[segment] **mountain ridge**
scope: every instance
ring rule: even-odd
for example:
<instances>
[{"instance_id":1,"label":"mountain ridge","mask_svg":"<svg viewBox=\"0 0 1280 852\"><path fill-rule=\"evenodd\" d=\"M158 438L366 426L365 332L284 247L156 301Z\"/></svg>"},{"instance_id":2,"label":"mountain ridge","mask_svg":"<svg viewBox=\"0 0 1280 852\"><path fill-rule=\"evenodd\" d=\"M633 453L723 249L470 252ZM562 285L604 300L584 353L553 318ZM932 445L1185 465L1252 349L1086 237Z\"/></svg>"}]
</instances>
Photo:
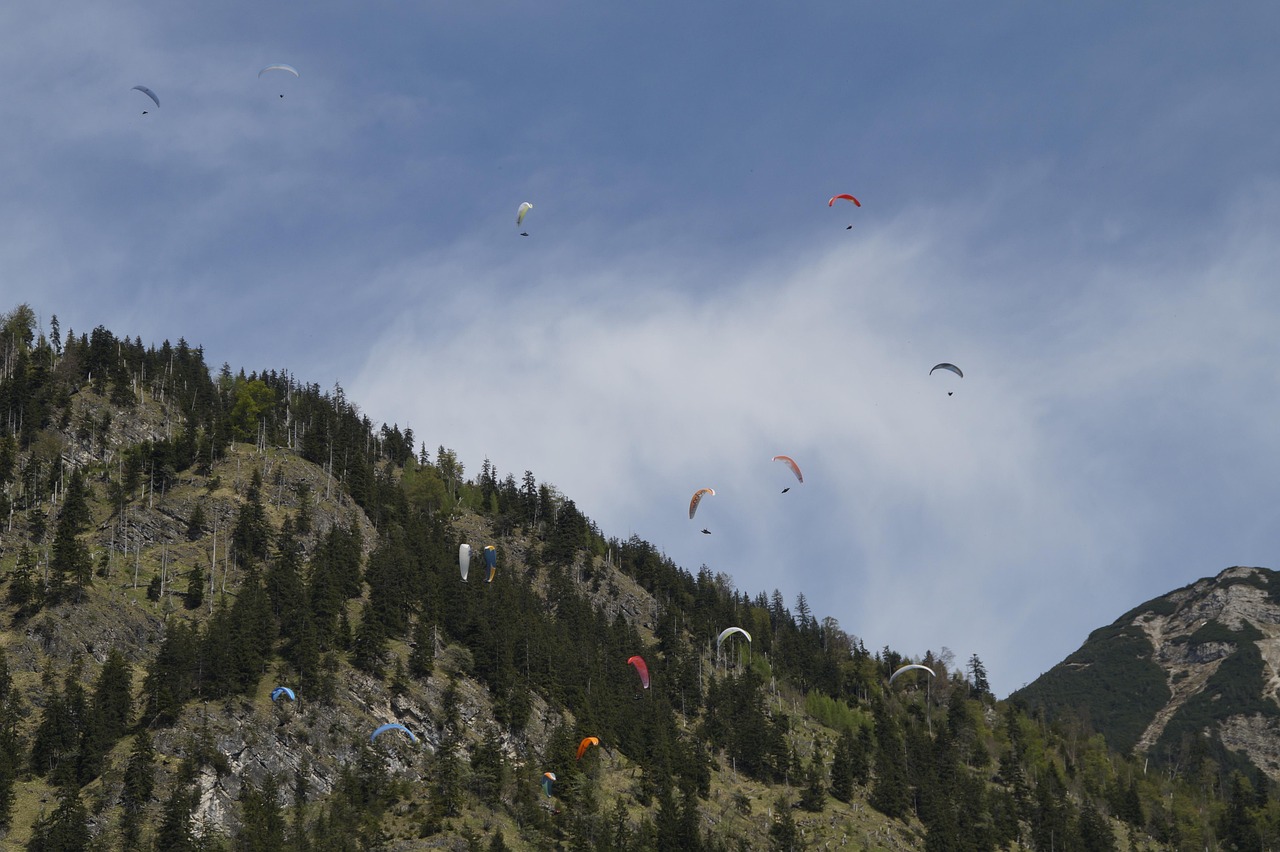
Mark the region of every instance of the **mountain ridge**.
<instances>
[{"instance_id":1,"label":"mountain ridge","mask_svg":"<svg viewBox=\"0 0 1280 852\"><path fill-rule=\"evenodd\" d=\"M690 574L641 538L609 538L552 486L483 466L472 476L443 444L432 457L408 429L373 425L338 387L327 394L284 373L211 372L186 342L149 349L99 328L54 347L21 309L0 321L0 515L6 518L0 548L0 836L7 847L34 849L475 849L726 850L747 848L994 849L1114 848L1123 833L1134 848L1210 845L1217 831L1280 839L1280 798L1224 820L1226 782L1250 784L1224 769L1222 786L1155 774L1070 724L1046 724L991 694L978 656L960 664L945 650L913 660L886 648L875 654L799 598L793 613L777 591L749 596L704 567ZM498 575L460 578L457 557L462 542L496 546ZM1141 626L1105 627L1133 651L1152 642ZM717 654L715 635L731 624L752 635ZM404 723L413 736L370 737L378 723ZM642 687L627 658L646 658L652 683ZM907 663L930 667L895 682L892 674ZM290 685L295 700L272 700L277 685ZM599 743L576 757L575 747L588 735Z\"/></svg>"},{"instance_id":2,"label":"mountain ridge","mask_svg":"<svg viewBox=\"0 0 1280 852\"><path fill-rule=\"evenodd\" d=\"M1280 778L1280 573L1261 567L1233 566L1136 606L1105 627L1092 632L1081 648L1032 683L1009 697L1055 716L1070 712L1084 715L1118 750L1135 752L1172 768L1185 760L1193 738L1208 737L1212 750L1242 768L1251 763L1274 779Z\"/></svg>"}]
</instances>

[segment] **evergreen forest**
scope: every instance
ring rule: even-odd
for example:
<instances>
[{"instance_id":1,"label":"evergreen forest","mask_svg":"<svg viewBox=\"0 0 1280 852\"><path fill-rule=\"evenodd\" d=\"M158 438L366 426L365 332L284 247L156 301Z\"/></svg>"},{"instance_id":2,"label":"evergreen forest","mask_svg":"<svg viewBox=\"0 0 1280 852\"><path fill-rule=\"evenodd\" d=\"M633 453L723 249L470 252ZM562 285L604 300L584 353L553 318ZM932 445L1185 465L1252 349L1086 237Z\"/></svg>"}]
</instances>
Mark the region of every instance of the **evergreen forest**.
<instances>
[{"instance_id":1,"label":"evergreen forest","mask_svg":"<svg viewBox=\"0 0 1280 852\"><path fill-rule=\"evenodd\" d=\"M0 842L5 848L35 850L601 850L912 849L932 852L1010 850L1234 849L1245 852L1280 847L1280 802L1274 780L1246 761L1221 759L1189 732L1170 762L1112 750L1084 717L1045 713L992 694L983 661L940 648L912 660L888 647L872 649L799 596L788 603L777 590L736 590L726 576L673 564L654 542L610 536L546 479L499 470L488 460L469 472L454 452L398 425L374 424L342 390L298 381L289 371L212 368L187 340L157 345L107 331L41 328L29 306L0 314ZM459 577L459 545L474 548L468 579ZM490 582L483 547L493 546L496 566ZM908 662L928 666L895 679L889 677ZM630 658L647 661L647 687ZM717 641L730 625L750 634Z\"/></svg>"}]
</instances>

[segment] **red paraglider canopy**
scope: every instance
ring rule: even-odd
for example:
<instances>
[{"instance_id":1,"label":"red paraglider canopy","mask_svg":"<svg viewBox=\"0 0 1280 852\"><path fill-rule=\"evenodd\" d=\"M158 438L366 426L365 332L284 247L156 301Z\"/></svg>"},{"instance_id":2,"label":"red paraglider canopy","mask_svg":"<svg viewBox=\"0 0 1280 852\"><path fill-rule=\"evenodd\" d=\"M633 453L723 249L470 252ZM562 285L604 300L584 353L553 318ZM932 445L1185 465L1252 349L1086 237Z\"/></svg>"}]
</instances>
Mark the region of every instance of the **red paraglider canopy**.
<instances>
[{"instance_id":1,"label":"red paraglider canopy","mask_svg":"<svg viewBox=\"0 0 1280 852\"><path fill-rule=\"evenodd\" d=\"M841 199L850 200L856 207L861 207L860 202L852 194L839 194L831 197L829 201L829 207L833 206L835 201Z\"/></svg>"}]
</instances>

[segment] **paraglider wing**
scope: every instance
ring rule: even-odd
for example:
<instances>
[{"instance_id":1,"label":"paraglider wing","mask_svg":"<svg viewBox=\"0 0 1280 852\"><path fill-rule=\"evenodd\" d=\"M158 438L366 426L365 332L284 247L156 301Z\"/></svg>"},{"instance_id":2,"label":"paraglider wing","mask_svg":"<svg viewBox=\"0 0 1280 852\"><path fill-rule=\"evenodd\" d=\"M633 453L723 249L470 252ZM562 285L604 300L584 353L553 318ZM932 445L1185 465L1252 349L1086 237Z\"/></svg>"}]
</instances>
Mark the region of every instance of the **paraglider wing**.
<instances>
[{"instance_id":1,"label":"paraglider wing","mask_svg":"<svg viewBox=\"0 0 1280 852\"><path fill-rule=\"evenodd\" d=\"M749 633L742 628L734 626L726 629L720 633L717 639L717 652L718 654L724 640L730 635L736 632L742 634L748 642L752 641Z\"/></svg>"},{"instance_id":2,"label":"paraglider wing","mask_svg":"<svg viewBox=\"0 0 1280 852\"><path fill-rule=\"evenodd\" d=\"M891 675L889 682L891 686L897 677L905 672L913 670L921 670L928 673L931 677L935 676L933 670L924 665L916 664L909 664L901 667Z\"/></svg>"},{"instance_id":3,"label":"paraglider wing","mask_svg":"<svg viewBox=\"0 0 1280 852\"><path fill-rule=\"evenodd\" d=\"M277 686L271 693L270 697L273 702L278 700L283 697L287 697L291 701L295 701L296 699L294 692L290 688L283 686Z\"/></svg>"},{"instance_id":4,"label":"paraglider wing","mask_svg":"<svg viewBox=\"0 0 1280 852\"><path fill-rule=\"evenodd\" d=\"M532 203L526 201L521 203L518 208L517 219L517 225L522 224L523 220L527 214L533 207Z\"/></svg>"},{"instance_id":5,"label":"paraglider wing","mask_svg":"<svg viewBox=\"0 0 1280 852\"><path fill-rule=\"evenodd\" d=\"M627 663L634 666L641 680L643 689L648 689L650 685L650 679L647 664L641 656L636 655L628 658Z\"/></svg>"},{"instance_id":6,"label":"paraglider wing","mask_svg":"<svg viewBox=\"0 0 1280 852\"><path fill-rule=\"evenodd\" d=\"M943 362L935 365L929 372L930 376L935 371L941 369L955 373L959 377L963 378L964 375L960 368L953 364Z\"/></svg>"},{"instance_id":7,"label":"paraglider wing","mask_svg":"<svg viewBox=\"0 0 1280 852\"><path fill-rule=\"evenodd\" d=\"M799 467L795 461L791 457L784 455L777 455L772 458L772 461L781 461L787 464L795 476L799 483L803 483L803 476Z\"/></svg>"},{"instance_id":8,"label":"paraglider wing","mask_svg":"<svg viewBox=\"0 0 1280 852\"><path fill-rule=\"evenodd\" d=\"M293 66L285 64L274 64L266 67L258 72L259 79L268 72L277 70L286 72L296 77L300 77L299 73Z\"/></svg>"},{"instance_id":9,"label":"paraglider wing","mask_svg":"<svg viewBox=\"0 0 1280 852\"><path fill-rule=\"evenodd\" d=\"M371 734L370 739L371 742L375 741L382 733L393 729L402 731L409 736L410 740L416 744L417 738L408 728L401 724L397 723L389 723L380 726Z\"/></svg>"},{"instance_id":10,"label":"paraglider wing","mask_svg":"<svg viewBox=\"0 0 1280 852\"><path fill-rule=\"evenodd\" d=\"M491 583L496 573L497 555L495 546L491 545L486 545L484 549L484 554L489 573L486 582Z\"/></svg>"},{"instance_id":11,"label":"paraglider wing","mask_svg":"<svg viewBox=\"0 0 1280 852\"><path fill-rule=\"evenodd\" d=\"M580 760L587 749L592 746L599 746L599 738L592 736L590 736L583 739L578 746L576 753L576 760Z\"/></svg>"},{"instance_id":12,"label":"paraglider wing","mask_svg":"<svg viewBox=\"0 0 1280 852\"><path fill-rule=\"evenodd\" d=\"M851 201L856 206L860 208L861 204L855 197L850 194L839 194L831 197L829 201L829 207L833 206L835 201L840 199Z\"/></svg>"},{"instance_id":13,"label":"paraglider wing","mask_svg":"<svg viewBox=\"0 0 1280 852\"><path fill-rule=\"evenodd\" d=\"M705 495L715 495L715 491L710 488L702 488L693 493L689 506L689 518L692 520L701 501Z\"/></svg>"},{"instance_id":14,"label":"paraglider wing","mask_svg":"<svg viewBox=\"0 0 1280 852\"><path fill-rule=\"evenodd\" d=\"M547 797L551 797L552 793L552 785L557 779L554 773L547 771L549 772L544 772L542 786Z\"/></svg>"},{"instance_id":15,"label":"paraglider wing","mask_svg":"<svg viewBox=\"0 0 1280 852\"><path fill-rule=\"evenodd\" d=\"M152 100L157 108L161 105L157 95L152 90L145 86L137 85L131 88L141 92Z\"/></svg>"},{"instance_id":16,"label":"paraglider wing","mask_svg":"<svg viewBox=\"0 0 1280 852\"><path fill-rule=\"evenodd\" d=\"M468 576L471 548L469 544L464 543L459 546L459 568L462 580L465 582Z\"/></svg>"}]
</instances>

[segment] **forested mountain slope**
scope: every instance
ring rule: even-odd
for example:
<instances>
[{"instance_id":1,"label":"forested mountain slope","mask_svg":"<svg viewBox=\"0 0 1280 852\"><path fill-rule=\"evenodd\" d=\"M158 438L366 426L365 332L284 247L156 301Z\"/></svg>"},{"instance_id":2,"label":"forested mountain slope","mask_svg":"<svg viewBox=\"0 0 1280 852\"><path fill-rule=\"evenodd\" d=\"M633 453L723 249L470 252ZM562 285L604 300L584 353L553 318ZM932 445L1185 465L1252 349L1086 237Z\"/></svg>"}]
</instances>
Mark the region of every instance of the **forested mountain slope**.
<instances>
[{"instance_id":1,"label":"forested mountain slope","mask_svg":"<svg viewBox=\"0 0 1280 852\"><path fill-rule=\"evenodd\" d=\"M1113 624L1095 631L1077 652L1010 698L1056 717L1071 714L1086 718L1118 750L1152 758L1158 765L1185 772L1210 756L1215 763L1248 773L1260 768L1274 781L1280 778L1280 578L1277 572L1257 567L1234 567L1150 601L1122 615Z\"/></svg>"},{"instance_id":2,"label":"forested mountain slope","mask_svg":"<svg viewBox=\"0 0 1280 852\"><path fill-rule=\"evenodd\" d=\"M488 849L1119 848L1123 844L1196 848L1280 839L1280 812L1267 779L1205 756L1195 774L1152 772L1113 751L1081 721L1032 716L990 695L980 659L958 667L944 650L918 661L932 669L888 680L906 660L888 648L873 653L799 598L790 609L777 592L747 595L704 569L691 575L645 540L609 538L548 482L498 472L486 461L472 477L443 445L430 453L409 428L372 424L342 392L296 382L287 372L212 371L189 343L145 346L99 327L88 334L37 329L31 310L21 306L0 318L0 626L0 828L6 849ZM459 576L458 553L463 542L474 549L468 579ZM728 625L744 628L752 641L735 634L718 650L714 638ZM496 549L496 575L487 583L484 546ZM645 689L631 657L644 658L652 681ZM405 726L370 738L386 722Z\"/></svg>"}]
</instances>

